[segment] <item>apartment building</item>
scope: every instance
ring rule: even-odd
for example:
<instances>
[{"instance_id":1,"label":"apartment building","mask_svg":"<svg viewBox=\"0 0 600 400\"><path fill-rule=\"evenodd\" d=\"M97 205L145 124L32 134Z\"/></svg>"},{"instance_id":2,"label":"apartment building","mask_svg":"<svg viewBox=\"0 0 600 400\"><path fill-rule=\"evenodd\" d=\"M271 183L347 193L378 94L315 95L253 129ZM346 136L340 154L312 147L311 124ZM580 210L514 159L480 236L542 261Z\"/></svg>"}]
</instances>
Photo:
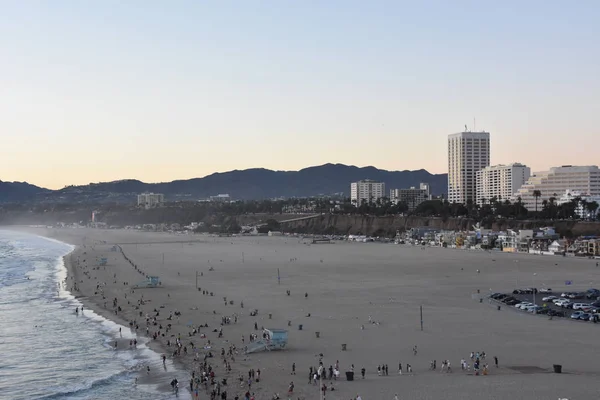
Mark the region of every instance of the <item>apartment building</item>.
<instances>
[{"instance_id":1,"label":"apartment building","mask_svg":"<svg viewBox=\"0 0 600 400\"><path fill-rule=\"evenodd\" d=\"M566 165L559 167L554 167L547 171L535 173L529 179L513 196L512 201L516 201L520 198L524 206L529 210L535 210L536 199L534 196L534 191L539 190L542 195L537 199L538 211L543 200L547 200L551 197L557 198L568 191L577 192L582 196L589 197L595 197L600 196L600 169L596 166L578 166Z\"/></svg>"},{"instance_id":2,"label":"apartment building","mask_svg":"<svg viewBox=\"0 0 600 400\"><path fill-rule=\"evenodd\" d=\"M521 187L530 178L531 172L530 168L520 163L514 163L506 165L502 165L488 166L477 172L476 179L477 204L481 205L494 197L499 200L510 200Z\"/></svg>"},{"instance_id":3,"label":"apartment building","mask_svg":"<svg viewBox=\"0 0 600 400\"><path fill-rule=\"evenodd\" d=\"M469 200L476 201L476 195L477 191L476 182L476 175L478 171L490 165L490 132L462 132L448 135L448 201L452 203L465 203Z\"/></svg>"},{"instance_id":4,"label":"apartment building","mask_svg":"<svg viewBox=\"0 0 600 400\"><path fill-rule=\"evenodd\" d=\"M146 208L150 208L158 206L164 202L164 194L148 193L142 193L137 196L137 202L138 206L142 206Z\"/></svg>"},{"instance_id":5,"label":"apartment building","mask_svg":"<svg viewBox=\"0 0 600 400\"><path fill-rule=\"evenodd\" d=\"M351 183L351 202L356 206L360 206L363 201L370 202L375 202L377 199L385 197L385 183L371 180L362 180L360 181Z\"/></svg>"},{"instance_id":6,"label":"apartment building","mask_svg":"<svg viewBox=\"0 0 600 400\"><path fill-rule=\"evenodd\" d=\"M390 201L396 204L401 202L407 204L409 211L413 211L420 204L425 201L430 199L430 193L429 184L425 183L421 183L419 188L413 187L406 189L394 189L390 190Z\"/></svg>"}]
</instances>

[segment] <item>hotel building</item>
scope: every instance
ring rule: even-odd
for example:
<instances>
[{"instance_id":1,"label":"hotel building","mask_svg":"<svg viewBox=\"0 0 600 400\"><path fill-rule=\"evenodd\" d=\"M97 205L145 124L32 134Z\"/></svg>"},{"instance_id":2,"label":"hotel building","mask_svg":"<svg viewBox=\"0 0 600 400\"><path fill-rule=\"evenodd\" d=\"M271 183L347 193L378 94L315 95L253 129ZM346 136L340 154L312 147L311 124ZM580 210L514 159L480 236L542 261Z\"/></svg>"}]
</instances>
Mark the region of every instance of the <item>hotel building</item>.
<instances>
[{"instance_id":1,"label":"hotel building","mask_svg":"<svg viewBox=\"0 0 600 400\"><path fill-rule=\"evenodd\" d=\"M533 195L535 190L540 190L541 196L537 199L538 207L540 211L542 201L547 200L551 197L558 198L567 191L576 192L585 197L593 197L600 196L600 169L596 166L576 166L567 165L559 167L554 167L547 171L536 173L513 195L512 202L517 201L520 197L524 206L529 210L535 210L536 199Z\"/></svg>"},{"instance_id":2,"label":"hotel building","mask_svg":"<svg viewBox=\"0 0 600 400\"><path fill-rule=\"evenodd\" d=\"M498 165L486 167L476 173L477 204L481 205L485 202L495 197L498 200L509 200L521 187L530 177L531 173L530 168L520 163L514 163L507 165Z\"/></svg>"}]
</instances>

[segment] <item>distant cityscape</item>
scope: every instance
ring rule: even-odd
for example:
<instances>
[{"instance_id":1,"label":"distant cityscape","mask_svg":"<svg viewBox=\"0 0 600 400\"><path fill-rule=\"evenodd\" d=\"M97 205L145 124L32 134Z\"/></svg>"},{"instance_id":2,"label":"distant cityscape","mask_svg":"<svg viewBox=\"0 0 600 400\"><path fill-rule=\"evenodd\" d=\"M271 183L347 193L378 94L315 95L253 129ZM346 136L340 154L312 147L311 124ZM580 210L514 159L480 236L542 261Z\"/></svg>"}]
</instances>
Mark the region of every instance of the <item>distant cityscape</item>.
<instances>
[{"instance_id":1,"label":"distant cityscape","mask_svg":"<svg viewBox=\"0 0 600 400\"><path fill-rule=\"evenodd\" d=\"M508 202L521 204L527 211L538 211L549 205L556 206L577 200L576 213L580 218L593 219L598 215L600 200L600 169L596 166L582 166L564 165L551 168L547 171L531 173L531 168L519 162L491 165L490 133L485 131L477 132L466 131L448 135L448 179L447 202L481 206L492 202L497 203ZM358 206L364 202L368 203L382 199L386 194L384 182L369 180L362 180L351 184L350 192L352 205ZM409 211L415 210L418 205L431 198L428 183L421 183L420 188L391 189L388 199L393 203L403 202L408 205Z\"/></svg>"},{"instance_id":2,"label":"distant cityscape","mask_svg":"<svg viewBox=\"0 0 600 400\"><path fill-rule=\"evenodd\" d=\"M532 173L530 167L523 163L517 162L491 165L491 154L490 133L483 131L477 132L466 131L448 135L447 148L448 165L447 182L447 197L439 196L438 200L444 200L451 204L462 204L468 207L481 207L487 204L502 204L515 203L530 212L537 212L544 207L553 206L576 202L575 212L581 219L595 219L598 215L600 200L600 169L596 166L581 166L565 165L553 167L546 171ZM414 212L423 202L434 199L429 182L423 182L417 187L393 188L386 191L386 184L381 180L364 179L349 183L350 203L355 209L365 205L380 206L384 204L403 204L408 212ZM137 203L139 207L152 208L164 204L165 196L159 193L143 193L138 195ZM237 201L228 194L218 194L196 201L203 202L230 202ZM287 206L287 212L306 212L315 210L303 205L297 207ZM342 193L338 193L337 200L331 204L341 204L347 197ZM271 199L280 200L284 198Z\"/></svg>"}]
</instances>

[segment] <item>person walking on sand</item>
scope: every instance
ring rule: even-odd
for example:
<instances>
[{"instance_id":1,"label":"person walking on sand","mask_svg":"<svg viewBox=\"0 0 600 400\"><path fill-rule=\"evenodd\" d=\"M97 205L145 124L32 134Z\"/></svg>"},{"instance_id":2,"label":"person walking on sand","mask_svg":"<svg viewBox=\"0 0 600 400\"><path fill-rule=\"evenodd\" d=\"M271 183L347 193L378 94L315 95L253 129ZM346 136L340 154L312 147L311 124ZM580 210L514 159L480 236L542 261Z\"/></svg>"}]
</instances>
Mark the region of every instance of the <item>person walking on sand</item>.
<instances>
[{"instance_id":1,"label":"person walking on sand","mask_svg":"<svg viewBox=\"0 0 600 400\"><path fill-rule=\"evenodd\" d=\"M498 368L498 357L496 356L494 356L495 367Z\"/></svg>"},{"instance_id":2,"label":"person walking on sand","mask_svg":"<svg viewBox=\"0 0 600 400\"><path fill-rule=\"evenodd\" d=\"M402 365L403 364L399 363L398 372L399 370L399 375L402 375Z\"/></svg>"},{"instance_id":3,"label":"person walking on sand","mask_svg":"<svg viewBox=\"0 0 600 400\"><path fill-rule=\"evenodd\" d=\"M296 375L296 365L294 362L292 365L292 373L290 374L295 375Z\"/></svg>"},{"instance_id":4,"label":"person walking on sand","mask_svg":"<svg viewBox=\"0 0 600 400\"><path fill-rule=\"evenodd\" d=\"M397 392L394 397L394 400L399 400Z\"/></svg>"},{"instance_id":5,"label":"person walking on sand","mask_svg":"<svg viewBox=\"0 0 600 400\"><path fill-rule=\"evenodd\" d=\"M364 367L362 368L361 369L361 373L362 379L366 379L365 378L366 369Z\"/></svg>"}]
</instances>

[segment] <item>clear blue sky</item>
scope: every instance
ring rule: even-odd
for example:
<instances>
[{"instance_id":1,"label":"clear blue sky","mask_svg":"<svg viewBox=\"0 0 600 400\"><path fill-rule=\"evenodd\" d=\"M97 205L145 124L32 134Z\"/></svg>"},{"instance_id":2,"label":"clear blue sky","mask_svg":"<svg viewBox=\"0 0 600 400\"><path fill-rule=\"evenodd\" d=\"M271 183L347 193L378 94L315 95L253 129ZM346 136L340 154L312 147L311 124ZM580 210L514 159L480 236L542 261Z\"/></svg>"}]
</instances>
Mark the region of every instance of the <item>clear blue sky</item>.
<instances>
[{"instance_id":1,"label":"clear blue sky","mask_svg":"<svg viewBox=\"0 0 600 400\"><path fill-rule=\"evenodd\" d=\"M150 182L203 176L213 172L254 167L291 170L329 162L336 162L395 170L424 168L435 173L446 173L446 135L474 125L492 133L492 163L524 162L536 171L560 164L599 164L598 143L600 132L600 1L561 2L557 1L255 1L14 1L3 2L0 17L0 179L25 181L49 187L135 177Z\"/></svg>"}]
</instances>

